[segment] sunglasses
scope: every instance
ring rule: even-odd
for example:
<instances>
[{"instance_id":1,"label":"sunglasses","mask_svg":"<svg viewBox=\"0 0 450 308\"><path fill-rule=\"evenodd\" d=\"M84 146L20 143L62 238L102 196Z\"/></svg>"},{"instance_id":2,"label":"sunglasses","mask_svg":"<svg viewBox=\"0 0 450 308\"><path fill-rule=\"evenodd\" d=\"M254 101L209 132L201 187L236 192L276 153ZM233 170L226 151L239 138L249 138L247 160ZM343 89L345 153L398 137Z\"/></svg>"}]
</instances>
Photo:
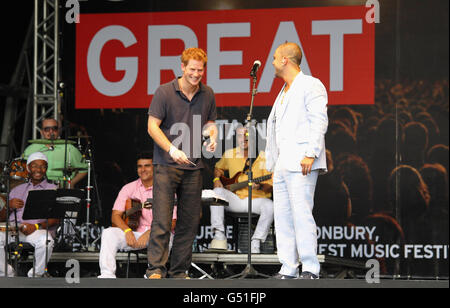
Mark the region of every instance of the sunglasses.
<instances>
[{"instance_id":1,"label":"sunglasses","mask_svg":"<svg viewBox=\"0 0 450 308\"><path fill-rule=\"evenodd\" d=\"M44 127L43 130L45 132L50 132L51 130L56 131L58 130L58 126L50 126L48 127Z\"/></svg>"}]
</instances>

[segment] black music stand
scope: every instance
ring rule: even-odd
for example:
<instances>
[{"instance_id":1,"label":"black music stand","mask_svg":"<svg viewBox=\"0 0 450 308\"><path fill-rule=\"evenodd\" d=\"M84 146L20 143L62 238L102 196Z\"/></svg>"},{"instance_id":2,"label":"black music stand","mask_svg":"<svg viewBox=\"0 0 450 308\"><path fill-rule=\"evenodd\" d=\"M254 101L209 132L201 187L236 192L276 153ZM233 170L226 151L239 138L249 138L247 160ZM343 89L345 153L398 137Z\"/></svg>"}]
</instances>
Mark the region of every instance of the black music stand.
<instances>
[{"instance_id":1,"label":"black music stand","mask_svg":"<svg viewBox=\"0 0 450 308\"><path fill-rule=\"evenodd\" d=\"M45 219L48 227L48 219L64 219L66 211L79 211L79 204L77 204L70 202L65 203L57 202L57 198L63 197L63 190L36 190L34 191L30 191L27 198L23 215L23 220ZM46 244L45 267L45 273L47 273L48 257L48 235L49 231L47 226L46 231Z\"/></svg>"}]
</instances>

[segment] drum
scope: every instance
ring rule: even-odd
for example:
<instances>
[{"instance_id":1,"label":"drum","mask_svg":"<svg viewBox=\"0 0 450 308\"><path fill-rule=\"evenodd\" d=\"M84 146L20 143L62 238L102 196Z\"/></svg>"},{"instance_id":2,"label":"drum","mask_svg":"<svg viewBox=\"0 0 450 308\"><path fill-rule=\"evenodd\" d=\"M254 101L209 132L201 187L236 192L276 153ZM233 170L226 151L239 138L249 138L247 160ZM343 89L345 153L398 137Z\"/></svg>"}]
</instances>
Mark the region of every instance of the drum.
<instances>
[{"instance_id":1,"label":"drum","mask_svg":"<svg viewBox=\"0 0 450 308\"><path fill-rule=\"evenodd\" d=\"M11 179L24 182L28 179L28 172L26 162L26 160L19 158L15 158L12 162L10 166L11 171L10 174Z\"/></svg>"},{"instance_id":2,"label":"drum","mask_svg":"<svg viewBox=\"0 0 450 308\"><path fill-rule=\"evenodd\" d=\"M3 219L6 214L6 195L0 193L0 221L3 220Z\"/></svg>"},{"instance_id":3,"label":"drum","mask_svg":"<svg viewBox=\"0 0 450 308\"><path fill-rule=\"evenodd\" d=\"M8 227L9 232L11 232L11 235L15 235L17 229L10 223ZM0 222L0 232L5 232L6 230L6 222Z\"/></svg>"},{"instance_id":4,"label":"drum","mask_svg":"<svg viewBox=\"0 0 450 308\"><path fill-rule=\"evenodd\" d=\"M6 194L2 193L0 193L0 210L3 209L3 208L6 204Z\"/></svg>"}]
</instances>

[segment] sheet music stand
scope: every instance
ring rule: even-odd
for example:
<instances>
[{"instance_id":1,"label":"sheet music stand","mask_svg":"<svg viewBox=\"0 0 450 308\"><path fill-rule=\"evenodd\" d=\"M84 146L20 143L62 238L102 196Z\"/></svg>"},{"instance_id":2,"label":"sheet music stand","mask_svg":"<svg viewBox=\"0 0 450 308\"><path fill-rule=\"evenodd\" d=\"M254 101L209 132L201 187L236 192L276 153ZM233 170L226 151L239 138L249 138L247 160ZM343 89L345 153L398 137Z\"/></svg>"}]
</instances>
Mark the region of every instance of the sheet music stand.
<instances>
[{"instance_id":1,"label":"sheet music stand","mask_svg":"<svg viewBox=\"0 0 450 308\"><path fill-rule=\"evenodd\" d=\"M48 219L64 219L66 211L79 211L80 204L78 204L71 202L57 202L57 198L62 196L62 190L36 190L34 191L30 191L27 198L23 215L23 220L45 219L47 223L46 234L46 244L45 267L45 273L47 273L48 257L48 242L49 244L48 235L49 231L48 224Z\"/></svg>"}]
</instances>

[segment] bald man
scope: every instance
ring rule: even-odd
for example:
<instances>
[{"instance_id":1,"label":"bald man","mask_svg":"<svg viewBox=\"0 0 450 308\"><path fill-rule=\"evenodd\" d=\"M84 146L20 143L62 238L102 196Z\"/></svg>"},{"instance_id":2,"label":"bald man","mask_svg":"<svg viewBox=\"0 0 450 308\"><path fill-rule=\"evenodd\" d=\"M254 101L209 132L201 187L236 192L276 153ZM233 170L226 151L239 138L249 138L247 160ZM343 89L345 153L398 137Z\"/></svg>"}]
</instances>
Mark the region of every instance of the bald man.
<instances>
[{"instance_id":1,"label":"bald man","mask_svg":"<svg viewBox=\"0 0 450 308\"><path fill-rule=\"evenodd\" d=\"M283 79L285 83L276 99L268 119L266 153L266 169L270 171L274 170L273 184L274 206L274 216L278 257L282 266L279 272L274 278L281 279L319 279L320 266L317 256L317 242L316 225L312 213L314 202L314 194L318 175L327 172L325 148L325 134L328 126L327 105L327 93L321 81L316 78L303 74L300 68L302 52L298 45L288 42L279 46L274 53L273 62L276 77ZM299 257L302 265L301 274L299 270Z\"/></svg>"}]
</instances>

